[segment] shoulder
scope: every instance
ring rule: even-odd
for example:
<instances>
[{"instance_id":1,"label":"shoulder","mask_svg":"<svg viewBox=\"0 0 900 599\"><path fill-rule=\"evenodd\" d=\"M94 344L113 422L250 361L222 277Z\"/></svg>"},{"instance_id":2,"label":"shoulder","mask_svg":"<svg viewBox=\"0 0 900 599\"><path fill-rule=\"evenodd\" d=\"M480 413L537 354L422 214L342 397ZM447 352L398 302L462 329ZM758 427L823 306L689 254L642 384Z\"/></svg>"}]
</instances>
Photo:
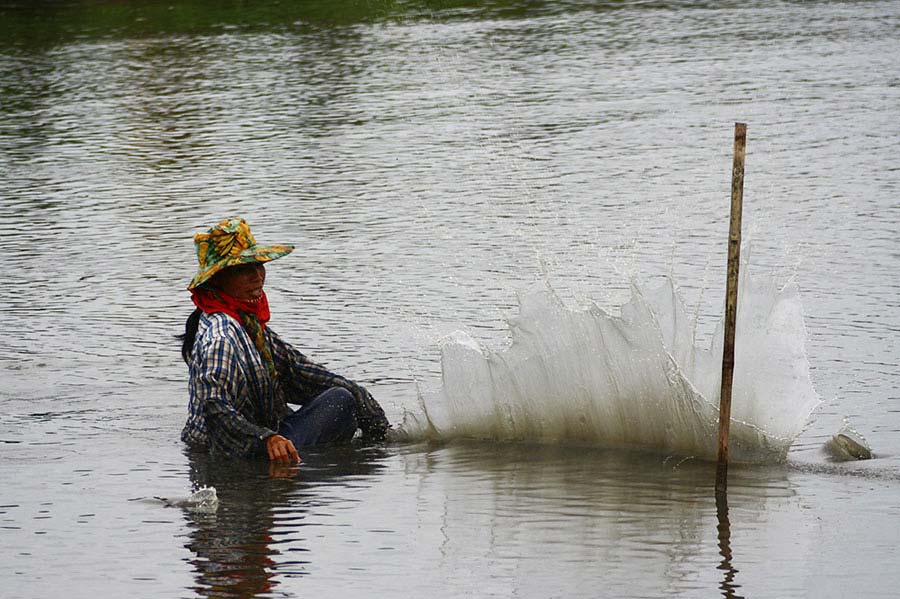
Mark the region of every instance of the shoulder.
<instances>
[{"instance_id":1,"label":"shoulder","mask_svg":"<svg viewBox=\"0 0 900 599\"><path fill-rule=\"evenodd\" d=\"M198 329L198 338L211 339L211 338L232 337L240 330L241 326L235 319L228 315L223 313L201 313Z\"/></svg>"},{"instance_id":2,"label":"shoulder","mask_svg":"<svg viewBox=\"0 0 900 599\"><path fill-rule=\"evenodd\" d=\"M209 314L203 313L200 319L197 336L190 364L191 371L226 370L233 367L243 360L242 356L246 356L249 340L243 339L240 325L232 317L219 313Z\"/></svg>"},{"instance_id":3,"label":"shoulder","mask_svg":"<svg viewBox=\"0 0 900 599\"><path fill-rule=\"evenodd\" d=\"M223 313L203 313L200 318L195 345L195 349L202 353L218 348L233 348L225 351L237 351L237 347L242 347L248 343L241 325L233 318Z\"/></svg>"}]
</instances>

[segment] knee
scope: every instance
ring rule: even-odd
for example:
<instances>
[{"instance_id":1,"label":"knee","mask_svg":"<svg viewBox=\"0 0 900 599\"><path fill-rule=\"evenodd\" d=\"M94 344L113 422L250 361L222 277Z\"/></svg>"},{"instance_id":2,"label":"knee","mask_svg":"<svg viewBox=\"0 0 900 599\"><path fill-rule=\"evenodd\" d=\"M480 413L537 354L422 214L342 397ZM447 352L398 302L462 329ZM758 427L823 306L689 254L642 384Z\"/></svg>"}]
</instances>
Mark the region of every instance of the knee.
<instances>
[{"instance_id":1,"label":"knee","mask_svg":"<svg viewBox=\"0 0 900 599\"><path fill-rule=\"evenodd\" d=\"M322 411L323 417L331 422L333 426L346 430L350 437L359 425L356 416L356 404L355 399L351 393L345 389L341 388L332 388L319 399L325 404Z\"/></svg>"},{"instance_id":2,"label":"knee","mask_svg":"<svg viewBox=\"0 0 900 599\"><path fill-rule=\"evenodd\" d=\"M352 394L346 389L338 387L333 387L324 393L320 398L321 401L329 406L333 410L337 412L344 412L355 413L355 400Z\"/></svg>"}]
</instances>

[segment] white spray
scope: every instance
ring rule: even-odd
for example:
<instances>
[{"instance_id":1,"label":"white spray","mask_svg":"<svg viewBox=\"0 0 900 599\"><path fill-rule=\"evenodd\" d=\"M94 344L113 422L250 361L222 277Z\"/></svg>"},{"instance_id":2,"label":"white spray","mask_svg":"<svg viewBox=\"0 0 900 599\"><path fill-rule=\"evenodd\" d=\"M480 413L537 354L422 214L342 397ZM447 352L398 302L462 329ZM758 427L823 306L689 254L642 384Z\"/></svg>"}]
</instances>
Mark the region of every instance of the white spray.
<instances>
[{"instance_id":1,"label":"white spray","mask_svg":"<svg viewBox=\"0 0 900 599\"><path fill-rule=\"evenodd\" d=\"M584 309L569 309L550 288L519 297L519 314L509 320L511 344L498 352L488 350L460 331L442 341L442 384L438 390L421 392L422 415L408 414L401 428L411 437L464 438L535 441L544 443L585 442L598 445L635 447L711 459L715 458L722 347L722 323L709 350L695 345L696 319L689 316L671 278L652 292L632 284L632 297L615 317L594 304ZM806 333L797 288L792 284L780 289L769 279L742 275L738 315L731 432L731 459L738 461L781 461L820 401L811 384L805 346Z\"/></svg>"}]
</instances>

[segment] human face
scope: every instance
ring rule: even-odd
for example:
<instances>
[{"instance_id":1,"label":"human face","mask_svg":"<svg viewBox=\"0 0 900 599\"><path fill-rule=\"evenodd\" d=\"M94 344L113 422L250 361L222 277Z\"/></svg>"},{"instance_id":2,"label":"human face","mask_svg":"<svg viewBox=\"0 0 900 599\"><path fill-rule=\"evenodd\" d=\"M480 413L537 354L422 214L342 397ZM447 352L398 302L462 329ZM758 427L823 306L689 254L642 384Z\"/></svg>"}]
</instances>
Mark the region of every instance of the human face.
<instances>
[{"instance_id":1,"label":"human face","mask_svg":"<svg viewBox=\"0 0 900 599\"><path fill-rule=\"evenodd\" d=\"M213 287L238 300L249 301L257 300L262 296L266 273L264 265L257 263L249 263L225 268L214 276L210 281Z\"/></svg>"}]
</instances>

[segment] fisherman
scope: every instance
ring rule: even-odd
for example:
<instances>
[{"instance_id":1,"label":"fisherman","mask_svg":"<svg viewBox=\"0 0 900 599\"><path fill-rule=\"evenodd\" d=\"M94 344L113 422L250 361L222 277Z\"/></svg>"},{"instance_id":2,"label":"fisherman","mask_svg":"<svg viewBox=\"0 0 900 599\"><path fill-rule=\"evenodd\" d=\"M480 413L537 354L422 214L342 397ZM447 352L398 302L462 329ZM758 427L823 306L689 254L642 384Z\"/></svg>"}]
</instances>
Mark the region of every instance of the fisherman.
<instances>
[{"instance_id":1,"label":"fisherman","mask_svg":"<svg viewBox=\"0 0 900 599\"><path fill-rule=\"evenodd\" d=\"M294 246L258 246L245 220L232 217L193 237L200 268L189 286L196 309L187 320L181 353L190 370L189 414L181 436L190 447L229 457L264 457L276 463L298 463L300 447L320 444L349 442L360 428L364 440L381 441L390 427L382 408L365 388L318 365L282 339L267 325L270 315L267 298L263 289L266 273L264 264L291 253ZM295 411L288 407L288 403L299 405Z\"/></svg>"}]
</instances>

